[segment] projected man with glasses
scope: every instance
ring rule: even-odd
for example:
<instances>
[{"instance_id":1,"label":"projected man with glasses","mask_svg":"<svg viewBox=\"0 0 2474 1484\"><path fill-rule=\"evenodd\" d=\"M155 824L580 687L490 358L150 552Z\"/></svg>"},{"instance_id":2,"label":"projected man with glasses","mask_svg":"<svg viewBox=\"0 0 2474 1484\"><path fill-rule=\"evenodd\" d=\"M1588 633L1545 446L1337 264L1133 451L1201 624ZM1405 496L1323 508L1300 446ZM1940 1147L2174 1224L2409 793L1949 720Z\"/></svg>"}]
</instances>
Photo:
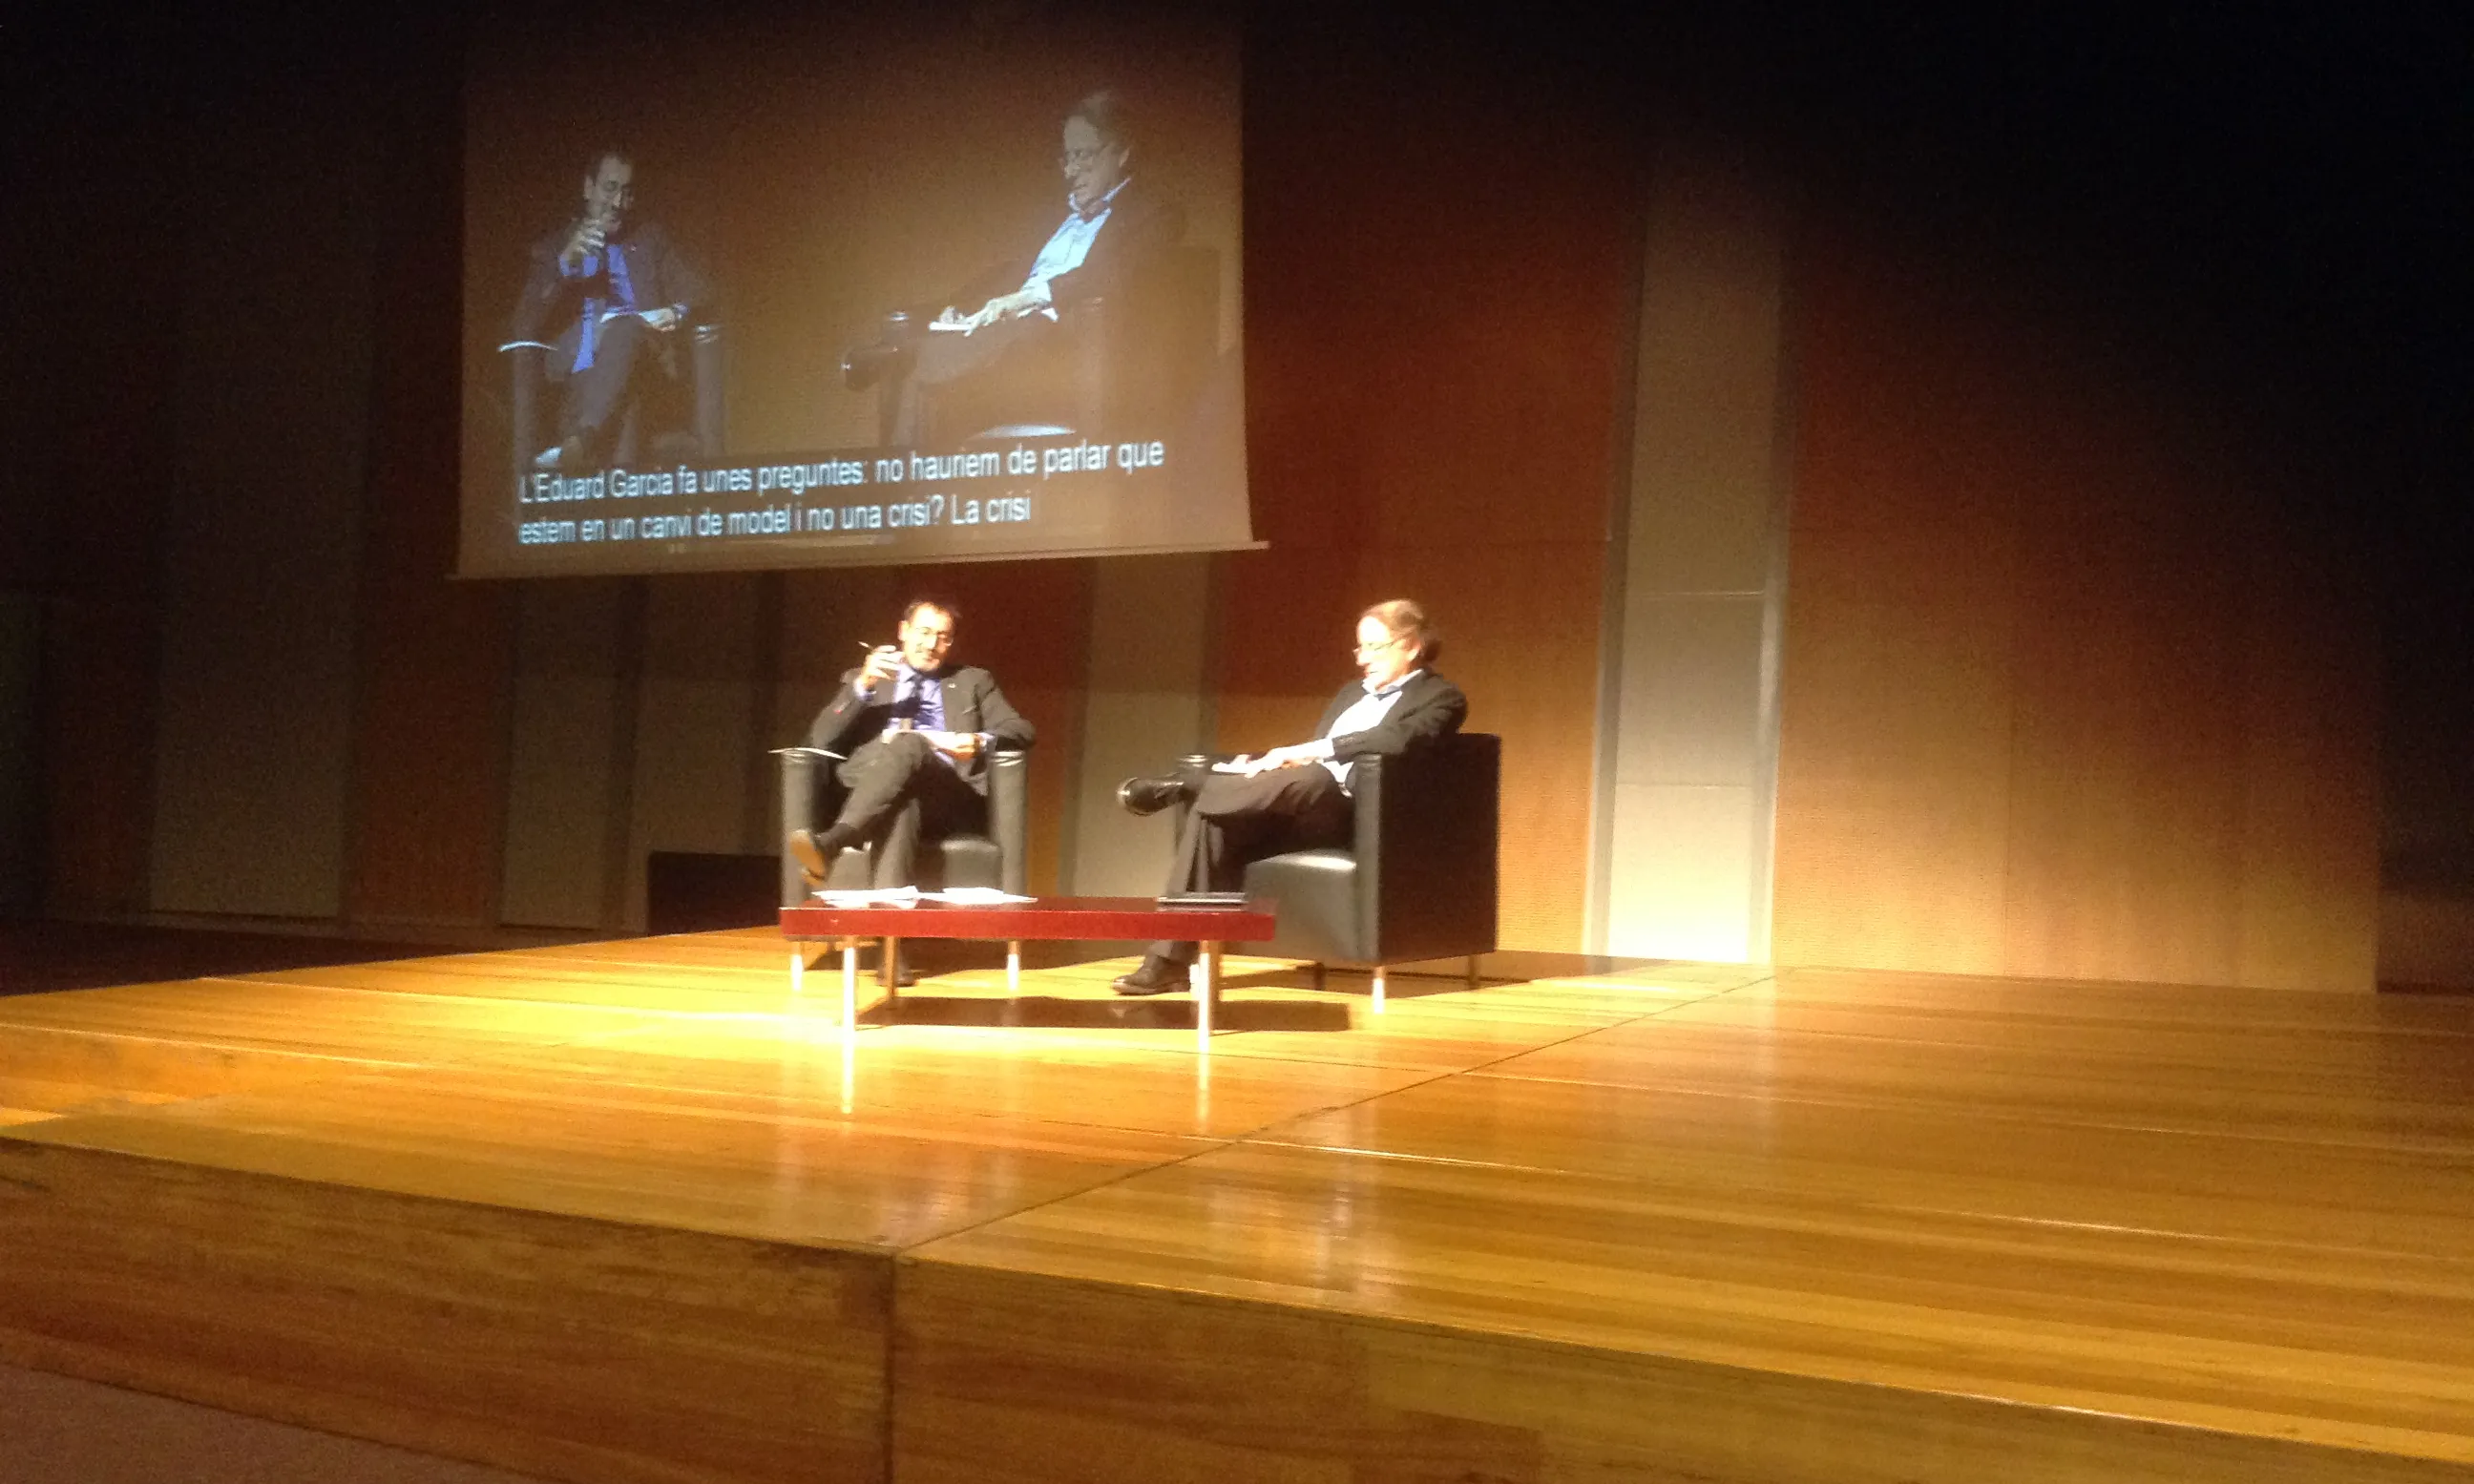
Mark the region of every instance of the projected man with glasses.
<instances>
[{"instance_id":1,"label":"projected man with glasses","mask_svg":"<svg viewBox=\"0 0 2474 1484\"><path fill-rule=\"evenodd\" d=\"M1139 177L1132 121L1118 94L1103 90L1080 99L1063 121L1059 159L1067 195L1065 217L1035 252L1007 261L962 287L921 329L914 323L902 338L854 352L845 364L845 380L857 390L909 363L909 374L887 392L895 399L888 435L897 446L957 438L976 429L982 420L1017 421L1033 412L1054 416L1071 401L1073 373L1064 342L1090 305L1115 304L1118 312L1139 312L1120 302L1141 288L1144 277L1184 235L1183 212Z\"/></svg>"},{"instance_id":2,"label":"projected man with glasses","mask_svg":"<svg viewBox=\"0 0 2474 1484\"><path fill-rule=\"evenodd\" d=\"M678 250L662 224L633 215L635 164L625 153L613 149L596 154L582 180L582 211L532 247L526 280L509 324L509 344L546 344L545 375L561 392L557 442L540 452L534 462L542 470L584 470L601 467L628 406L653 385L679 379L677 332L711 297L708 282Z\"/></svg>"},{"instance_id":3,"label":"projected man with glasses","mask_svg":"<svg viewBox=\"0 0 2474 1484\"><path fill-rule=\"evenodd\" d=\"M1131 813L1147 815L1184 800L1192 802L1165 891L1230 891L1242 888L1246 865L1274 854L1344 843L1353 824L1349 776L1354 759L1396 755L1460 730L1468 707L1461 690L1432 669L1442 645L1423 609L1414 601L1396 598L1366 608L1357 621L1353 653L1361 678L1343 686L1325 709L1315 739L1213 766L1208 772L1128 779L1118 788L1119 801ZM1196 943L1154 943L1138 968L1113 982L1120 994L1150 995L1183 988Z\"/></svg>"}]
</instances>

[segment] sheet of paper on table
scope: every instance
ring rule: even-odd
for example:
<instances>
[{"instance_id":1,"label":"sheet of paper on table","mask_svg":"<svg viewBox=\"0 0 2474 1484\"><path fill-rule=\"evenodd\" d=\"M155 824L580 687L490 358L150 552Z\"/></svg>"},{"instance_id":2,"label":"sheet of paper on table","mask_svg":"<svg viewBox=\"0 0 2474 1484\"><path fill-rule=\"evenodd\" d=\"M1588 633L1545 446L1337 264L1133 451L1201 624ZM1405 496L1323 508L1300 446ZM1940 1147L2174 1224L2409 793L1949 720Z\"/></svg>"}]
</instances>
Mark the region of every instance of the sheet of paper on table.
<instances>
[{"instance_id":1,"label":"sheet of paper on table","mask_svg":"<svg viewBox=\"0 0 2474 1484\"><path fill-rule=\"evenodd\" d=\"M922 894L914 885L898 888L872 889L819 889L813 894L827 906L837 908L889 907L910 907L916 905Z\"/></svg>"},{"instance_id":2,"label":"sheet of paper on table","mask_svg":"<svg viewBox=\"0 0 2474 1484\"><path fill-rule=\"evenodd\" d=\"M955 906L991 906L1033 902L1033 897L1009 893L994 888L963 887L924 893L916 886L872 889L818 889L813 895L827 906L836 908L911 907L922 901L933 901Z\"/></svg>"}]
</instances>

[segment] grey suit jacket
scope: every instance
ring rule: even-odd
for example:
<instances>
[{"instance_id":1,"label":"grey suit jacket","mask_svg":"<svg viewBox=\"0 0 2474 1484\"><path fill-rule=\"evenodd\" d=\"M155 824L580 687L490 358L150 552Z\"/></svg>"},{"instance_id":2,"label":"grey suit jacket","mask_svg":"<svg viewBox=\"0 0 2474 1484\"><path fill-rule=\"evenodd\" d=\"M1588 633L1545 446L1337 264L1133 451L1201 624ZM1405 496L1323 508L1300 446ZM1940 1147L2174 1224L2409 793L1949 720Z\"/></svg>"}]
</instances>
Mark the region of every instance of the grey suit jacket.
<instances>
[{"instance_id":1,"label":"grey suit jacket","mask_svg":"<svg viewBox=\"0 0 2474 1484\"><path fill-rule=\"evenodd\" d=\"M1012 708L987 669L965 666L947 669L939 676L947 730L987 734L995 747L1029 749L1035 740L1035 726ZM891 718L895 681L882 681L863 693L856 686L861 670L854 669L843 673L833 700L816 716L808 732L806 745L846 755L883 733ZM958 764L958 775L982 795L987 791L987 757L984 751Z\"/></svg>"}]
</instances>

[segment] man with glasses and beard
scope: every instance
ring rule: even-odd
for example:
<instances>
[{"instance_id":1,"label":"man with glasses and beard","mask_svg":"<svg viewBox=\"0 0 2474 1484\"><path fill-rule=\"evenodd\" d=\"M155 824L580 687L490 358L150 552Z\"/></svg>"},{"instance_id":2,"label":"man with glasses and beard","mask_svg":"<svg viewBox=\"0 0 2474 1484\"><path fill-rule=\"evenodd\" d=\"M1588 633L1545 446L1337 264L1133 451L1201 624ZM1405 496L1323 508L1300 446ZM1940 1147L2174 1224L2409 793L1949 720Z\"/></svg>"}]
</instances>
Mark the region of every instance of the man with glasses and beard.
<instances>
[{"instance_id":1,"label":"man with glasses and beard","mask_svg":"<svg viewBox=\"0 0 2474 1484\"><path fill-rule=\"evenodd\" d=\"M1341 843L1349 838L1353 820L1348 780L1354 759L1399 754L1460 730L1467 706L1460 688L1432 669L1442 645L1423 609L1412 600L1395 599L1368 607L1357 620L1354 652L1361 678L1345 686L1325 708L1315 739L1215 766L1208 773L1128 779L1118 788L1119 801L1132 814L1149 815L1183 801L1191 804L1165 891L1175 893L1239 890L1247 864L1275 854ZM1113 982L1119 994L1151 995L1184 988L1197 944L1165 941L1153 944L1139 967Z\"/></svg>"},{"instance_id":2,"label":"man with glasses and beard","mask_svg":"<svg viewBox=\"0 0 2474 1484\"><path fill-rule=\"evenodd\" d=\"M785 842L812 888L824 887L840 853L853 846L874 845L872 887L884 888L916 884L916 859L922 846L947 835L985 829L990 755L995 748L1027 749L1036 738L1033 725L1015 711L985 669L947 663L958 615L949 602L920 597L907 606L893 645L875 647L861 666L844 673L833 698L811 723L806 745L845 755L837 774L848 792L835 821L822 831L795 830Z\"/></svg>"},{"instance_id":3,"label":"man with glasses and beard","mask_svg":"<svg viewBox=\"0 0 2474 1484\"><path fill-rule=\"evenodd\" d=\"M596 155L582 181L582 212L532 247L526 281L509 323L509 343L545 345L544 370L551 384L561 389L557 443L537 454L534 467L546 471L597 469L628 404L645 390L647 371L677 381L676 333L710 298L711 288L658 222L634 215L634 162L623 151L607 148Z\"/></svg>"}]
</instances>

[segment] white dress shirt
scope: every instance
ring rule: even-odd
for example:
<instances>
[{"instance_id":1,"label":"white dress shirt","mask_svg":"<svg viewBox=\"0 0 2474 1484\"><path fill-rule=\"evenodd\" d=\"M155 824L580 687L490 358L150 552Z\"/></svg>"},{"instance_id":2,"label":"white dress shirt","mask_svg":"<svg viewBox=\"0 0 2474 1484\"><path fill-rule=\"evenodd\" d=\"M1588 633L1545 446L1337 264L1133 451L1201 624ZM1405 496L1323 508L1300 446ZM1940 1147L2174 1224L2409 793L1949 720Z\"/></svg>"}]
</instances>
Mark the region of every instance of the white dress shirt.
<instances>
[{"instance_id":1,"label":"white dress shirt","mask_svg":"<svg viewBox=\"0 0 2474 1484\"><path fill-rule=\"evenodd\" d=\"M1039 252L1021 290L1031 294L1043 304L1038 312L1055 321L1057 317L1050 293L1050 280L1079 268L1113 208L1113 201L1127 182L1123 180L1099 202L1096 209L1086 216L1073 207L1070 199L1067 218Z\"/></svg>"},{"instance_id":2,"label":"white dress shirt","mask_svg":"<svg viewBox=\"0 0 2474 1484\"><path fill-rule=\"evenodd\" d=\"M1364 693L1338 716L1321 740L1326 743L1326 754L1321 764L1346 789L1353 764L1330 757L1327 744L1331 738L1367 730L1380 723L1396 705L1404 687L1424 671L1419 669L1410 671L1390 684L1379 689L1364 683Z\"/></svg>"}]
</instances>

